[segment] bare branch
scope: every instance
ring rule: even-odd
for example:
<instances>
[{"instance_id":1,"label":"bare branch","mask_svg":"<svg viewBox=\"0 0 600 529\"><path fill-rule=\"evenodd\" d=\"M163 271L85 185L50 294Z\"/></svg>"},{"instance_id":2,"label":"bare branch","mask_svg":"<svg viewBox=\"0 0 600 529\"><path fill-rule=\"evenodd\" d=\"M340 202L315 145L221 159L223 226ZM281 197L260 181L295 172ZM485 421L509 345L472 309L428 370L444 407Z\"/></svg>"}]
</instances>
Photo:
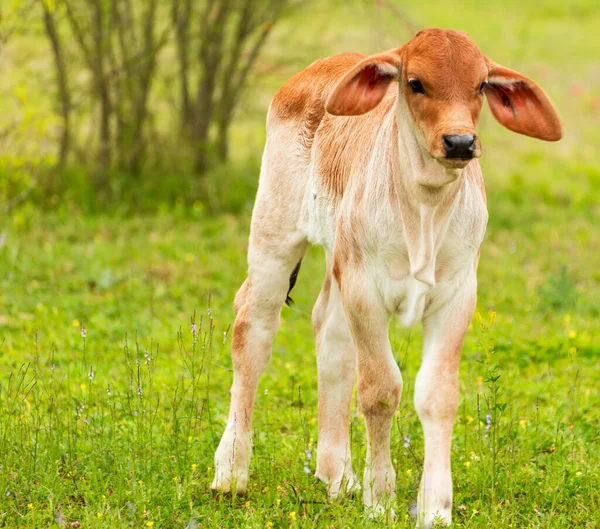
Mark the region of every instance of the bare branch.
<instances>
[{"instance_id":1,"label":"bare branch","mask_svg":"<svg viewBox=\"0 0 600 529\"><path fill-rule=\"evenodd\" d=\"M189 44L190 28L192 8L192 0L173 0L172 9L172 20L176 36L176 47L179 63L179 79L181 95L181 110L180 117L182 128L189 123L191 112L191 107L189 81L190 64L189 55Z\"/></svg>"},{"instance_id":2,"label":"bare branch","mask_svg":"<svg viewBox=\"0 0 600 529\"><path fill-rule=\"evenodd\" d=\"M59 35L54 15L47 3L43 0L39 0L42 6L44 13L44 25L53 53L59 97L61 104L61 115L63 123L63 129L60 141L58 163L59 167L64 167L69 150L71 135L70 125L71 105L71 94L68 81L68 75L64 56L63 45Z\"/></svg>"}]
</instances>

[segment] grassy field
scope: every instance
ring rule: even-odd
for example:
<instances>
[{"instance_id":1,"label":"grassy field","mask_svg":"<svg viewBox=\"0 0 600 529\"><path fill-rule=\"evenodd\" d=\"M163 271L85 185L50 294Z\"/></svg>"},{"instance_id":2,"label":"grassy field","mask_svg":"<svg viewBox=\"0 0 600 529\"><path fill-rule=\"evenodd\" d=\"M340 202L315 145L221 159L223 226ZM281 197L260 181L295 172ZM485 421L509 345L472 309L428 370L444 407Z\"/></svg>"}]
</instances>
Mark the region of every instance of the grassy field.
<instances>
[{"instance_id":1,"label":"grassy field","mask_svg":"<svg viewBox=\"0 0 600 529\"><path fill-rule=\"evenodd\" d=\"M240 186L224 177L218 196L235 195L241 214L208 214L206 207L166 206L151 215L111 212L84 216L75 200L43 213L27 202L0 219L0 527L309 528L412 527L423 452L422 432L412 405L412 387L420 360L421 330L409 332L394 322L389 335L406 384L394 426L392 452L397 475L396 521L369 521L358 497L329 503L324 488L312 476L317 438L317 384L310 314L325 268L321 249L309 251L294 293L295 307L283 309L282 326L257 398L251 484L246 498L211 495L212 458L226 419L231 372L229 329L233 321L232 299L244 276L250 208L258 174L247 174ZM554 100L564 121L565 138L560 144L545 144L503 131L485 109L481 128L490 221L480 260L478 312L462 353L460 411L453 435L454 526L474 528L599 528L600 524L600 264L600 178L597 123L600 116L599 40L600 11L593 2L462 2L442 7L410 1L401 5L413 25L463 28L495 60L539 80ZM265 135L261 125L270 96L283 79L317 57L345 50L377 52L409 38L408 24L393 9L356 2L301 12L278 30L265 62L290 48L290 63L258 81L236 127L237 162L259 155ZM363 420L353 403L352 446L355 469L361 475L366 447Z\"/></svg>"}]
</instances>

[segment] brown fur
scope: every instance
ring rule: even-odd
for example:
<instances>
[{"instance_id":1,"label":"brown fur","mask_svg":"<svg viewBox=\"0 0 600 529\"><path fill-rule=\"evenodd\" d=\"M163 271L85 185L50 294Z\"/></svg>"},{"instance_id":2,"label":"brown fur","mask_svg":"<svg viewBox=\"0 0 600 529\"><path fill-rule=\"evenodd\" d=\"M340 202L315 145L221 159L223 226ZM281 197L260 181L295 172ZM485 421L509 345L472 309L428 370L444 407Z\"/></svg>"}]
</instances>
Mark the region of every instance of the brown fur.
<instances>
[{"instance_id":1,"label":"brown fur","mask_svg":"<svg viewBox=\"0 0 600 529\"><path fill-rule=\"evenodd\" d=\"M335 280L340 288L341 288L342 282L342 265L340 264L340 260L341 256L339 255L336 257L334 257L333 262L332 271L332 275Z\"/></svg>"},{"instance_id":2,"label":"brown fur","mask_svg":"<svg viewBox=\"0 0 600 529\"><path fill-rule=\"evenodd\" d=\"M361 60L364 56L353 53L344 53L331 58L319 60L306 69L298 73L282 86L275 96L271 104L271 111L278 120L291 123L299 135L299 143L305 149L300 154L309 159L313 140L316 132L325 114L324 103L326 97L338 78L350 68Z\"/></svg>"},{"instance_id":3,"label":"brown fur","mask_svg":"<svg viewBox=\"0 0 600 529\"><path fill-rule=\"evenodd\" d=\"M244 352L247 342L247 335L251 327L251 323L247 317L248 310L246 305L244 305L237 315L233 329L232 346L232 351L234 362L238 356L242 361L245 357ZM243 369L243 365L239 367Z\"/></svg>"},{"instance_id":4,"label":"brown fur","mask_svg":"<svg viewBox=\"0 0 600 529\"><path fill-rule=\"evenodd\" d=\"M364 166L366 157L370 151L368 143L374 141L374 129L392 107L394 100L394 88L389 89L389 96L371 113L355 117L337 117L325 113L324 102L330 92L337 83L341 75L360 62L365 56L353 53L346 53L318 61L286 82L274 97L270 110L277 119L289 122L298 131L300 143L305 150L302 154L309 158L314 138L318 133L320 142L328 145L327 151L320 150L317 161L318 172L328 176L322 185L333 195L340 197L343 193L352 168L357 175L361 173L360 168ZM359 144L364 148L356 148Z\"/></svg>"},{"instance_id":5,"label":"brown fur","mask_svg":"<svg viewBox=\"0 0 600 529\"><path fill-rule=\"evenodd\" d=\"M408 89L403 91L412 119L422 135L433 157L444 157L443 134L476 134L483 97L480 88L490 75L504 79L515 75L532 99L535 114L525 124L501 122L513 130L545 139L557 139L561 133L560 124L551 104L541 89L534 82L519 74L496 64L483 55L465 32L430 29L420 32L409 42L398 48L376 56L368 57L353 53L346 53L318 61L291 78L275 95L271 108L274 117L290 124L297 131L302 149L299 154L308 161L311 157L311 150L316 136L327 149L320 149L314 154L317 173L323 175L323 185L333 196L342 197L351 172L360 177L378 129L386 115L393 109L397 88L395 82L390 85L382 102L369 112L359 116L333 116L325 112L324 105L332 91L339 91L338 83L342 79L354 77L353 71L370 61L376 64L390 61L393 56L401 66L399 82L406 85L411 77L420 80L426 90L427 98ZM488 86L485 91L494 100L499 92ZM476 137L475 157L481 155L481 145ZM545 130L536 130L538 123Z\"/></svg>"}]
</instances>

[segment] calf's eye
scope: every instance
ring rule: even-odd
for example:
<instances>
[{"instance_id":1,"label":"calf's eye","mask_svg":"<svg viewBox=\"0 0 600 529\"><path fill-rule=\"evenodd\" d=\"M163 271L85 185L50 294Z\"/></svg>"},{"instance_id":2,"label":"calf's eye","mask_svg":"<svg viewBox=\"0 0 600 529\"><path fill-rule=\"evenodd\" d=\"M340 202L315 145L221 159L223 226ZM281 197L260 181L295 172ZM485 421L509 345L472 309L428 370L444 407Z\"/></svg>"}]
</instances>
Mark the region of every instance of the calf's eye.
<instances>
[{"instance_id":1,"label":"calf's eye","mask_svg":"<svg viewBox=\"0 0 600 529\"><path fill-rule=\"evenodd\" d=\"M415 79L409 79L408 83L411 87L413 93L420 94L425 94L425 90L422 84L419 80Z\"/></svg>"},{"instance_id":2,"label":"calf's eye","mask_svg":"<svg viewBox=\"0 0 600 529\"><path fill-rule=\"evenodd\" d=\"M485 82L482 82L479 88L479 93L483 93L483 91L487 85L488 83L484 81Z\"/></svg>"}]
</instances>

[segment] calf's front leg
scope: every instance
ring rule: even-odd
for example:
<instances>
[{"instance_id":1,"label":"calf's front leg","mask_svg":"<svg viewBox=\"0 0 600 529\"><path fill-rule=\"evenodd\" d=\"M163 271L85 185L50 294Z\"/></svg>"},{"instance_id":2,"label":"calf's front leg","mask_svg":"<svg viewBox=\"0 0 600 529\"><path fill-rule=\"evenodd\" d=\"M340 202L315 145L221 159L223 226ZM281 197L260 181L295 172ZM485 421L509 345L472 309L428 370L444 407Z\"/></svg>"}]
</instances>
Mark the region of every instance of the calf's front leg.
<instances>
[{"instance_id":1,"label":"calf's front leg","mask_svg":"<svg viewBox=\"0 0 600 529\"><path fill-rule=\"evenodd\" d=\"M458 370L461 348L474 311L476 299L476 280L473 272L460 286L457 292L450 301L440 307L434 307L430 313L426 313L423 320L424 340L422 363L415 382L415 407L424 431L425 447L424 467L418 495L418 528L430 528L436 518L450 525L452 510L451 440L458 402Z\"/></svg>"},{"instance_id":2,"label":"calf's front leg","mask_svg":"<svg viewBox=\"0 0 600 529\"><path fill-rule=\"evenodd\" d=\"M390 453L390 433L393 417L400 400L402 388L402 379L400 371L393 357L388 337L389 313L383 304L374 284L370 285L364 276L344 273L342 284L342 293L344 308L356 351L358 368L358 401L366 422L367 432L367 450L366 463L363 481L363 498L365 506L383 514L395 496L395 486L396 476L392 464Z\"/></svg>"}]
</instances>

